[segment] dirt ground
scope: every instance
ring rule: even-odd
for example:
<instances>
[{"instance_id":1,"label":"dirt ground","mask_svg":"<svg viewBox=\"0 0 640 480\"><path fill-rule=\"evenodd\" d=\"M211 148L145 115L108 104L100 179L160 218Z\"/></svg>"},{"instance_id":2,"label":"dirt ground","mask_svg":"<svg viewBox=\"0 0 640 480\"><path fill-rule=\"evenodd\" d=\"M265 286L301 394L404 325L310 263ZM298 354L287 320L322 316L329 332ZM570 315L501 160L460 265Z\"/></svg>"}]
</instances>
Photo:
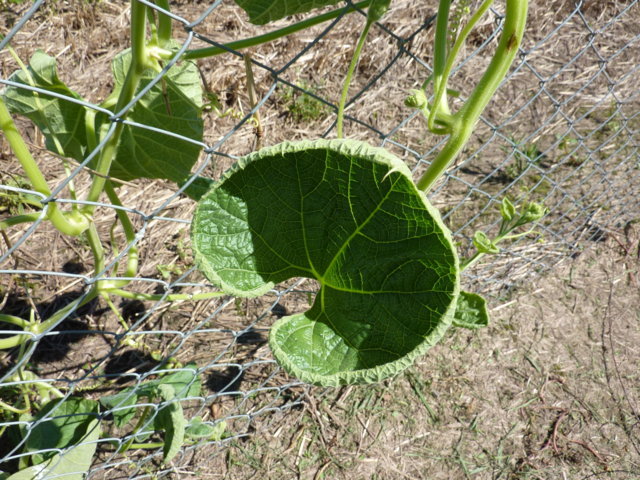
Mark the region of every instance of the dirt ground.
<instances>
[{"instance_id":1,"label":"dirt ground","mask_svg":"<svg viewBox=\"0 0 640 480\"><path fill-rule=\"evenodd\" d=\"M640 7L637 1L599 1L531 0L530 24L516 74L498 92L463 157L433 197L465 252L474 229L495 227L497 199L506 194L513 198L542 200L551 208L539 238L528 238L470 272L465 287L490 294L491 325L477 332L452 329L438 346L402 375L378 385L324 389L307 387L288 377L274 362L265 341L275 318L307 309L316 287L311 281L289 283L258 299L221 298L199 303L121 301L117 306L131 326L128 337L144 339L144 349L128 348L118 340L125 332L106 303L94 301L42 345L29 367L61 386L76 385L92 399L134 382L156 365L150 350L201 366L205 386L201 397L184 406L190 414L227 422L227 437L220 443L190 447L169 466L161 466L157 452L134 451L124 462L107 447L98 453L94 478L311 479L541 479L640 479L640 283L638 239L638 118L637 74ZM427 135L423 119L409 113L402 103L407 91L422 82L431 53L430 19L438 3L395 0L382 29L374 31L363 52L351 92L363 91L348 109L347 136L384 145L420 173L440 139ZM318 40L324 26L251 49L253 59L278 71L278 87L260 110L266 145L330 133L343 76L363 21L354 13ZM101 102L111 90L110 60L129 44L128 1L47 1L10 44L25 63L38 47L57 58L59 77L90 102ZM118 191L140 236L140 276L128 287L143 294L199 292L210 287L192 267L187 227L195 205L185 197L171 199L176 187L168 182L140 180L123 184ZM93 260L85 242L63 236L43 222L0 268L0 300L3 313L26 316L32 308L44 317L78 295L84 277L93 275ZM249 109L244 61L225 54L198 62L207 90L221 106L205 110L205 143L216 144ZM228 0L195 28L200 35L223 42L262 33ZM451 81L456 88L468 91L490 56L483 49L493 30L489 19L470 37L464 65ZM256 129L247 122L219 147L219 160L204 171L215 178L238 157L256 148ZM45 150L42 136L25 119L16 119L49 182L54 185L67 176L61 160ZM115 225L115 211L107 205L99 209L98 230L111 260L125 237ZM21 187L21 168L0 136L1 184ZM0 33L6 34L30 4L0 0ZM191 21L198 19L210 3L181 0L171 3L173 11ZM274 81L271 71L254 68L258 93L268 92ZM27 225L8 229L0 253L24 237ZM0 77L7 78L18 66L5 49L0 54ZM80 199L89 189L89 174L83 171L73 180ZM417 32L401 55L397 37ZM3 198L0 212L7 215L19 207ZM11 365L12 355L0 353L0 370ZM103 391L91 391L92 384L111 381ZM328 102L313 101L303 90ZM176 27L179 40L187 34ZM114 437L127 432L109 430Z\"/></svg>"}]
</instances>

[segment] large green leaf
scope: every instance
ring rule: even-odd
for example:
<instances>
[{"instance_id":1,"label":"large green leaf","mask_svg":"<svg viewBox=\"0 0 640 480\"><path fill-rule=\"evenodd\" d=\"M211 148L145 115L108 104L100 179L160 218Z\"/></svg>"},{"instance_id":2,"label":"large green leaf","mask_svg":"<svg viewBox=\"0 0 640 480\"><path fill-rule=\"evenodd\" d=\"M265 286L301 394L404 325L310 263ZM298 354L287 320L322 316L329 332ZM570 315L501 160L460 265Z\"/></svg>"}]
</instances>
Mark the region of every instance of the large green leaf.
<instances>
[{"instance_id":1,"label":"large green leaf","mask_svg":"<svg viewBox=\"0 0 640 480\"><path fill-rule=\"evenodd\" d=\"M41 420L28 433L25 446L25 452L34 452L31 459L35 465L55 455L55 451L46 451L47 449L64 448L77 444L89 432L89 426L94 424L98 411L98 403L92 400L75 397L70 397L66 399L56 399L46 404L34 418L34 422Z\"/></svg>"},{"instance_id":2,"label":"large green leaf","mask_svg":"<svg viewBox=\"0 0 640 480\"><path fill-rule=\"evenodd\" d=\"M209 279L230 294L252 296L263 294L279 282L299 276L317 279L322 287L309 311L280 319L271 329L270 342L274 355L286 370L304 381L324 385L373 382L394 374L409 365L439 339L451 323L459 290L458 259L448 231L436 211L412 182L410 171L403 162L383 150L352 140L320 140L312 142L287 143L264 149L241 160L200 201L192 223L192 238L197 264Z\"/></svg>"},{"instance_id":3,"label":"large green leaf","mask_svg":"<svg viewBox=\"0 0 640 480\"><path fill-rule=\"evenodd\" d=\"M203 123L201 117L202 96L201 81L196 65L191 62L183 62L172 67L158 84L143 96L127 114L127 120L168 131L201 142L203 135ZM193 143L142 128L126 125L123 129L110 175L123 180L131 180L137 178L161 178L183 183L188 178L191 168L197 161L201 148ZM130 50L126 50L114 58L112 68L116 84L114 95L118 94L124 82L131 60ZM142 90L158 73L148 69L139 85L138 92ZM108 121L104 115L98 115L98 124L104 124Z\"/></svg>"},{"instance_id":4,"label":"large green leaf","mask_svg":"<svg viewBox=\"0 0 640 480\"><path fill-rule=\"evenodd\" d=\"M85 126L85 120L86 108L81 105L29 90L11 86L6 88L3 96L9 110L27 117L40 129L45 138L46 147L52 152L81 161L85 155L87 142ZM22 70L17 71L10 77L11 81L40 88L48 91L75 99L82 99L79 95L68 88L58 77L56 69L56 60L38 49L32 56L26 72Z\"/></svg>"},{"instance_id":5,"label":"large green leaf","mask_svg":"<svg viewBox=\"0 0 640 480\"><path fill-rule=\"evenodd\" d=\"M281 18L301 13L305 13L316 8L333 5L339 2L339 0L235 0L238 5L248 14L251 22L258 25L263 25Z\"/></svg>"},{"instance_id":6,"label":"large green leaf","mask_svg":"<svg viewBox=\"0 0 640 480\"><path fill-rule=\"evenodd\" d=\"M85 434L74 446L63 453L55 455L42 463L29 467L9 476L7 480L21 480L50 479L57 478L67 480L83 480L91 466L101 432L99 419L95 418L86 424Z\"/></svg>"}]
</instances>

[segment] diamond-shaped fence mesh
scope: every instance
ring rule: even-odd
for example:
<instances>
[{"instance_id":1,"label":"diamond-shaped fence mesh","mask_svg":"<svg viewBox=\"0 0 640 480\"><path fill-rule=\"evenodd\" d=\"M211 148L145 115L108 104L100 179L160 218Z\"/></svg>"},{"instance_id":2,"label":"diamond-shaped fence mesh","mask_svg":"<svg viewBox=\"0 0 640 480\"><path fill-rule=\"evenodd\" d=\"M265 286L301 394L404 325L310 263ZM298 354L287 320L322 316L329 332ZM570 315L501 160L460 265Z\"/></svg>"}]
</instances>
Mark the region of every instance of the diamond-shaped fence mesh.
<instances>
[{"instance_id":1,"label":"diamond-shaped fence mesh","mask_svg":"<svg viewBox=\"0 0 640 480\"><path fill-rule=\"evenodd\" d=\"M138 478L169 474L203 448L210 456L230 442L261 431L301 404L309 388L285 374L273 359L266 343L270 324L278 317L308 309L317 285L306 279L283 285L257 299L206 296L215 290L192 266L188 232L194 205L175 184L157 180L121 181L117 201L105 195L96 204L96 234L104 248L104 263L97 267L86 240L59 234L46 220L46 209L33 217L35 200L50 207L53 198L63 210L83 202L94 172L90 167L118 123L162 133L168 145L180 139L202 149L193 174L216 178L238 158L261 145L305 138L333 137L341 83L366 13L340 4L340 13L307 29L246 49L234 42L293 24L287 19L265 27L252 26L234 2L175 2L170 13L151 2L142 2L161 14L171 14L179 53L151 83L162 84L165 73L185 61L195 61L198 49L218 46L218 54L196 60L208 102L203 112L205 134L202 144L171 131L127 120L125 115L146 94L142 91L116 115L102 103L112 86L108 65L117 52L129 46L127 3L44 2L29 3L0 2L3 39L0 44L0 84L34 91L38 88L12 82L9 76L39 48L57 58L60 77L89 100L73 100L110 118L110 130L80 164L47 152L42 137L27 120L15 117L53 192L49 197L33 190L3 138L0 196L3 219L32 214L31 222L4 222L0 262L0 305L4 320L0 340L16 336L21 319L46 319L58 312L46 333L22 332L31 339L0 355L0 471L11 472L47 458L59 462L79 451L73 445L97 444L89 478ZM464 277L468 288L491 295L550 269L591 242L621 231L640 215L638 150L640 137L639 61L640 7L637 2L557 1L531 1L529 24L521 50L509 74L482 117L466 150L430 195L465 253L475 230L494 231L499 223L498 207L505 194L515 202L544 202L550 212L533 235L518 240ZM430 75L436 2L398 0L369 34L348 98L345 135L387 148L406 161L418 176L442 146L443 138L428 134L423 115L404 106L404 97ZM450 84L464 100L488 63L503 21L500 1L471 35ZM183 373L189 378L176 392L187 423L199 417L208 428L206 436L189 435L170 466L162 463L169 433L156 419L175 403L148 389L156 380ZM64 401L37 413L45 398L99 398L128 391L119 401L90 415L63 409ZM80 429L71 447L61 448L43 438L60 432L59 424L89 415L101 419L101 436ZM96 282L126 280L126 294L82 301ZM140 253L135 278L124 278L124 262L134 246ZM129 240L116 218L123 213L130 218L135 236ZM250 105L247 75L255 77L256 104ZM130 413L129 421L116 422L123 410ZM250 53L251 67L245 66L245 53Z\"/></svg>"}]
</instances>

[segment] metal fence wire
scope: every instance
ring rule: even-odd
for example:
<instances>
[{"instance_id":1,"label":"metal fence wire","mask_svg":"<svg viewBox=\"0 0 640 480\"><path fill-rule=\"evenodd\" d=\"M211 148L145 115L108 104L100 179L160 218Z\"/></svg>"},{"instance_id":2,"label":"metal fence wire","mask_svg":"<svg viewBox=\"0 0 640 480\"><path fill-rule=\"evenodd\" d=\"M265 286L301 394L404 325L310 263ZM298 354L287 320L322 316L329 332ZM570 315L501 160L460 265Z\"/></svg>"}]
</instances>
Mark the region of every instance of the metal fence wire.
<instances>
[{"instance_id":1,"label":"metal fence wire","mask_svg":"<svg viewBox=\"0 0 640 480\"><path fill-rule=\"evenodd\" d=\"M95 222L108 254L104 270L95 272L86 243L59 235L44 219L4 229L0 262L0 289L3 314L42 318L82 297L96 281L119 279L118 263L134 244L140 249L140 271L127 288L142 295L113 306L121 312L126 329L103 299L68 311L45 334L34 334L21 354L6 349L0 359L0 390L4 408L18 387L33 380L14 374L27 370L67 398L73 395L94 399L120 391L139 392L162 374L195 373L202 383L200 391L179 401L187 419L199 417L219 434L187 442L169 466L162 463L163 447L117 451L154 431L154 417L166 402L142 396L98 415L106 420L119 408L133 407L139 416L146 415L139 430L104 425L88 478L144 478L172 473L202 448L214 453L232 442L262 430L302 404L310 389L284 374L272 358L265 341L272 319L307 308L316 287L309 279L289 282L254 300L225 296L203 301L167 301L168 295L201 293L214 290L192 266L187 233L194 205L176 185L161 181L137 180L120 186L121 206L101 198ZM430 196L465 251L475 230L494 231L499 223L498 206L505 195L517 202L532 200L544 203L551 211L538 228L539 236L520 239L464 277L468 288L492 295L551 268L591 243L621 230L640 215L639 122L638 53L640 34L638 1L603 2L531 1L529 25L516 62L479 123L470 144ZM287 19L266 27L251 26L233 1L176 2L170 13L180 48L179 63L192 49L217 45L222 54L197 62L211 102L205 112L205 138L195 174L215 177L256 146L255 112L260 112L263 145L286 140L335 136L336 106L342 79L366 13L346 13L311 28L250 49L258 99L256 105L249 104L243 53L227 43L292 23ZM429 75L436 1L397 0L369 35L351 90L346 112L346 135L384 147L405 160L418 175L441 147L444 139L428 135L422 115L403 106L403 98ZM25 62L38 47L57 57L61 76L91 101L76 100L92 110L114 115L99 105L111 57L128 42L128 4L40 1L31 4L0 2L4 38L0 41L1 84L10 86L10 74L18 68L8 50L11 46ZM91 173L87 165L104 145L98 145L83 164L68 164L44 150L42 139L28 121L16 118L54 190L52 198L64 207L79 202L69 195L70 183L79 192L88 187ZM470 38L450 84L465 98L489 60L501 28L503 2L498 2ZM30 434L64 416L56 408L34 419L5 408L0 421L0 471L14 471L23 457L46 452L24 450ZM29 196L49 200L20 181L23 173L2 139L2 208L7 215L16 200ZM126 211L135 223L135 240L122 249L123 232L114 227L117 210ZM66 22L62 44L50 28ZM112 118L113 127L145 92ZM0 339L16 333L4 322ZM153 2L140 0L160 13L169 14ZM86 38L100 30L106 39ZM154 128L124 120L137 129ZM161 82L172 61L154 81ZM168 143L176 133L162 131ZM53 449L63 456L73 450Z\"/></svg>"}]
</instances>

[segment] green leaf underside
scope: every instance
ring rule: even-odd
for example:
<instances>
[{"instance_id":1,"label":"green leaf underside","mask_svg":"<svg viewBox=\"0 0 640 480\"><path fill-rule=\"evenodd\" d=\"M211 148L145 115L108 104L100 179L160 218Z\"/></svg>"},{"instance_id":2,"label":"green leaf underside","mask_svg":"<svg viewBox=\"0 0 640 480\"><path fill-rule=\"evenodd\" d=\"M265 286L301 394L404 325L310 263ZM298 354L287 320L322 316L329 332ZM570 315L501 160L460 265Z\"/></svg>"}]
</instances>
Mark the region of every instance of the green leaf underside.
<instances>
[{"instance_id":1,"label":"green leaf underside","mask_svg":"<svg viewBox=\"0 0 640 480\"><path fill-rule=\"evenodd\" d=\"M473 329L477 329L488 326L489 318L485 299L479 295L472 293L461 291L457 301L457 306L453 322L454 326L464 328Z\"/></svg>"},{"instance_id":2,"label":"green leaf underside","mask_svg":"<svg viewBox=\"0 0 640 480\"><path fill-rule=\"evenodd\" d=\"M229 293L242 296L255 296L265 293L277 283L293 277L316 278L322 286L310 311L281 319L272 326L270 342L274 355L286 370L304 381L324 385L374 382L399 372L439 339L451 322L459 288L458 260L448 231L435 210L413 184L409 170L403 162L383 150L352 140L320 140L312 142L287 143L264 149L241 160L200 202L192 224L192 237L197 263L208 278Z\"/></svg>"},{"instance_id":3,"label":"green leaf underside","mask_svg":"<svg viewBox=\"0 0 640 480\"><path fill-rule=\"evenodd\" d=\"M56 399L46 404L34 418L34 422L39 420L44 419L28 432L25 447L25 452L35 452L32 456L33 463L37 464L54 456L56 452L52 450L43 452L43 450L58 448L67 448L80 442L89 430L89 426L93 424L98 412L98 403L92 400L70 397L65 400Z\"/></svg>"},{"instance_id":4,"label":"green leaf underside","mask_svg":"<svg viewBox=\"0 0 640 480\"><path fill-rule=\"evenodd\" d=\"M127 120L172 132L200 142L203 137L203 123L201 118L202 96L201 80L196 65L190 62L183 62L172 67L161 82L155 85L128 113ZM146 129L124 125L116 154L109 175L124 180L132 180L138 178L161 178L179 182L187 181L191 169L198 159L201 148L196 144ZM80 162L90 153L87 148L89 141L85 121L87 110L84 106L24 89L8 87L3 95L10 111L26 116L42 131L48 149L57 154L75 159ZM57 76L55 59L38 50L31 58L28 71L35 86L59 94L82 100L80 96L68 88ZM113 61L112 68L116 84L112 98L117 96L124 82L131 58L130 50L118 54ZM138 88L138 93L158 74L152 70L146 70ZM11 76L11 81L31 85L24 71L18 71ZM109 123L107 116L98 112L96 116L96 132Z\"/></svg>"},{"instance_id":5,"label":"green leaf underside","mask_svg":"<svg viewBox=\"0 0 640 480\"><path fill-rule=\"evenodd\" d=\"M305 13L317 8L334 5L341 0L235 0L238 5L249 15L250 22L259 25L263 25L276 20L296 14Z\"/></svg>"},{"instance_id":6,"label":"green leaf underside","mask_svg":"<svg viewBox=\"0 0 640 480\"><path fill-rule=\"evenodd\" d=\"M190 62L183 62L173 66L164 77L162 81L157 84L139 100L127 115L127 119L134 122L169 131L200 142L203 137L203 123L201 117L202 96L201 81L196 65ZM188 177L191 169L198 159L201 147L190 142L141 128L125 125L120 140L110 175L123 180L130 180L138 178L161 178L183 183ZM113 59L112 70L116 82L115 95L119 92L125 79L131 60L130 50L126 50ZM141 80L137 93L143 89L158 73L149 69ZM99 122L108 122L104 115L98 115Z\"/></svg>"},{"instance_id":7,"label":"green leaf underside","mask_svg":"<svg viewBox=\"0 0 640 480\"><path fill-rule=\"evenodd\" d=\"M44 135L46 147L52 152L81 161L84 156L87 143L85 124L85 118L86 108L81 105L24 89L8 86L4 93L4 99L9 110L27 117L37 126ZM21 84L38 87L54 93L77 99L82 99L79 95L68 88L57 76L56 59L38 50L32 55L28 68L29 75L20 69L11 76L10 80Z\"/></svg>"},{"instance_id":8,"label":"green leaf underside","mask_svg":"<svg viewBox=\"0 0 640 480\"><path fill-rule=\"evenodd\" d=\"M10 476L7 480L23 480L46 479L58 478L66 480L81 480L85 478L86 474L91 466L101 432L99 419L95 418L87 423L85 431L86 433L74 447L60 454L56 454L44 462L22 470Z\"/></svg>"}]
</instances>

